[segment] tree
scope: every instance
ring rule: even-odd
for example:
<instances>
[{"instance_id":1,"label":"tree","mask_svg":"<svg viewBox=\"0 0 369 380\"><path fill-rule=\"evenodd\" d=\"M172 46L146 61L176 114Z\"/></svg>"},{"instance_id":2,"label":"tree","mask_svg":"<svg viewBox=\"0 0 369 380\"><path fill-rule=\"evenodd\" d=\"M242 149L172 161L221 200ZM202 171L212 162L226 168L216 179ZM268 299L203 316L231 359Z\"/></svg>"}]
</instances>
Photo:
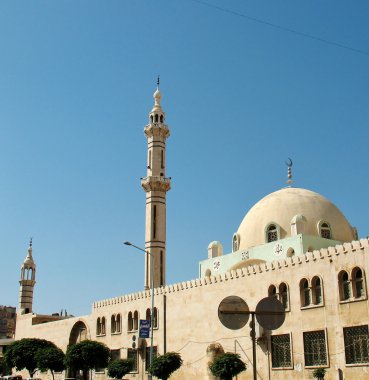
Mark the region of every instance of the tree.
<instances>
[{"instance_id":1,"label":"tree","mask_svg":"<svg viewBox=\"0 0 369 380\"><path fill-rule=\"evenodd\" d=\"M219 355L209 366L209 369L214 376L220 377L221 380L230 380L241 372L246 370L246 366L244 362L240 358L239 354L229 353L230 352Z\"/></svg>"},{"instance_id":2,"label":"tree","mask_svg":"<svg viewBox=\"0 0 369 380\"><path fill-rule=\"evenodd\" d=\"M118 360L113 360L109 362L107 369L108 369L108 376L116 379L120 379L131 371L132 371L134 362L130 359L116 359Z\"/></svg>"},{"instance_id":3,"label":"tree","mask_svg":"<svg viewBox=\"0 0 369 380\"><path fill-rule=\"evenodd\" d=\"M81 342L74 345L69 346L66 353L64 363L70 370L76 371L81 370L83 373L83 378L87 380L88 371L92 369L102 368L106 368L110 358L110 351L108 347L104 344L96 341L86 340Z\"/></svg>"},{"instance_id":4,"label":"tree","mask_svg":"<svg viewBox=\"0 0 369 380\"><path fill-rule=\"evenodd\" d=\"M0 357L0 375L3 376L10 375L11 373L11 372L7 366L4 358L2 357Z\"/></svg>"},{"instance_id":5,"label":"tree","mask_svg":"<svg viewBox=\"0 0 369 380\"><path fill-rule=\"evenodd\" d=\"M148 370L149 373L163 380L167 380L171 375L174 372L181 367L183 361L182 360L180 354L173 352L169 352L165 354L154 358L151 365Z\"/></svg>"},{"instance_id":6,"label":"tree","mask_svg":"<svg viewBox=\"0 0 369 380\"><path fill-rule=\"evenodd\" d=\"M327 369L322 368L318 368L313 371L313 377L319 380L323 380L325 376L326 370Z\"/></svg>"},{"instance_id":7,"label":"tree","mask_svg":"<svg viewBox=\"0 0 369 380\"><path fill-rule=\"evenodd\" d=\"M35 372L39 369L36 357L38 351L47 348L57 348L54 343L43 339L29 338L25 338L18 341L13 342L7 349L4 355L6 365L10 368L15 368L19 371L25 368L27 369L29 373L31 378L32 378Z\"/></svg>"},{"instance_id":8,"label":"tree","mask_svg":"<svg viewBox=\"0 0 369 380\"><path fill-rule=\"evenodd\" d=\"M62 350L56 347L46 347L48 348L43 348L37 351L36 356L37 367L43 372L50 370L52 374L53 380L54 380L54 371L60 372L64 370L65 366L64 361L65 356Z\"/></svg>"}]
</instances>

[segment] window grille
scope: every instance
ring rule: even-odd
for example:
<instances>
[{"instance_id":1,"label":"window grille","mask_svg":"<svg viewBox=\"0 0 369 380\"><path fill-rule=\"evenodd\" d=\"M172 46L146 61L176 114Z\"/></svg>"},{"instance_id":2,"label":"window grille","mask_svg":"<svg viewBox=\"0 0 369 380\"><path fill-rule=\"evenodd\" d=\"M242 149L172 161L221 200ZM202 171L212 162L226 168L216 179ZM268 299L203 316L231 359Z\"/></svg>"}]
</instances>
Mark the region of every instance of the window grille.
<instances>
[{"instance_id":1,"label":"window grille","mask_svg":"<svg viewBox=\"0 0 369 380\"><path fill-rule=\"evenodd\" d=\"M290 334L284 334L282 335L272 335L271 338L272 368L292 367L291 349Z\"/></svg>"},{"instance_id":2,"label":"window grille","mask_svg":"<svg viewBox=\"0 0 369 380\"><path fill-rule=\"evenodd\" d=\"M324 329L319 331L305 332L303 333L304 349L305 366L324 366L328 364L327 359L327 351L325 335Z\"/></svg>"},{"instance_id":3,"label":"window grille","mask_svg":"<svg viewBox=\"0 0 369 380\"><path fill-rule=\"evenodd\" d=\"M278 231L275 225L271 225L268 227L267 234L267 242L277 241L278 239Z\"/></svg>"},{"instance_id":4,"label":"window grille","mask_svg":"<svg viewBox=\"0 0 369 380\"><path fill-rule=\"evenodd\" d=\"M331 230L328 224L326 223L322 223L320 230L320 233L322 238L331 239Z\"/></svg>"},{"instance_id":5,"label":"window grille","mask_svg":"<svg viewBox=\"0 0 369 380\"><path fill-rule=\"evenodd\" d=\"M369 334L367 324L362 326L350 327L343 329L344 334L345 354L346 360L346 364L356 364L369 363Z\"/></svg>"},{"instance_id":6,"label":"window grille","mask_svg":"<svg viewBox=\"0 0 369 380\"><path fill-rule=\"evenodd\" d=\"M139 350L135 349L128 348L127 351L127 359L131 359L133 363L133 366L131 372L138 372L138 351Z\"/></svg>"}]
</instances>

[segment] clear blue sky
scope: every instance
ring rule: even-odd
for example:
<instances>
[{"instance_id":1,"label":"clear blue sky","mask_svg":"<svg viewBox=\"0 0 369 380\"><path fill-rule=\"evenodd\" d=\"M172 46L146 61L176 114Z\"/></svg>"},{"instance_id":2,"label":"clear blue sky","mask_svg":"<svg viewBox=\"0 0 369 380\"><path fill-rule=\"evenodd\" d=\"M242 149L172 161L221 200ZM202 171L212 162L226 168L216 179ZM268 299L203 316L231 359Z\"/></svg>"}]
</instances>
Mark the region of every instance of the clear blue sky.
<instances>
[{"instance_id":1,"label":"clear blue sky","mask_svg":"<svg viewBox=\"0 0 369 380\"><path fill-rule=\"evenodd\" d=\"M220 239L226 252L230 252L232 236L249 208L264 196L285 186L286 174L285 159L290 156L294 162L294 185L320 192L338 206L363 238L369 234L369 22L369 2L365 0L345 1L339 0L315 1L297 0L275 1L207 0L209 5L193 0L124 1L27 1L1 0L0 5L0 195L1 277L0 304L17 306L20 266L25 257L30 236L34 237L34 257L38 267L33 310L40 313L57 312L62 308L76 315L89 313L93 301L143 289L144 256L121 243L126 239L144 246L145 195L140 186L140 178L146 175L146 140L142 132L152 106L157 73L161 75L162 103L171 132L167 147L167 175L172 177L172 189L167 196L167 284L195 278L198 273L198 261L206 258L208 242ZM268 23L332 42L328 43L266 24Z\"/></svg>"}]
</instances>

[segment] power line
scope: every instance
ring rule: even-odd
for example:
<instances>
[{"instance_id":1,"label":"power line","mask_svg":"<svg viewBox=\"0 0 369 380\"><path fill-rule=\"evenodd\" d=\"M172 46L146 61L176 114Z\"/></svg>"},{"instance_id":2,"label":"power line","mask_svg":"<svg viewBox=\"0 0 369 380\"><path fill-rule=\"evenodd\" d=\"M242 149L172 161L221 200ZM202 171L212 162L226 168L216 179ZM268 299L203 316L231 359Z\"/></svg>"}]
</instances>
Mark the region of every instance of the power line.
<instances>
[{"instance_id":1,"label":"power line","mask_svg":"<svg viewBox=\"0 0 369 380\"><path fill-rule=\"evenodd\" d=\"M269 26L276 29L291 33L323 43L327 44L344 49L357 53L364 55L369 56L369 51L364 50L355 48L336 42L332 41L319 37L293 29L280 25L270 22L235 11L231 9L218 6L214 5L202 0L190 0L190 1L212 8L216 9L223 12L228 13L232 15L244 18L258 23Z\"/></svg>"}]
</instances>

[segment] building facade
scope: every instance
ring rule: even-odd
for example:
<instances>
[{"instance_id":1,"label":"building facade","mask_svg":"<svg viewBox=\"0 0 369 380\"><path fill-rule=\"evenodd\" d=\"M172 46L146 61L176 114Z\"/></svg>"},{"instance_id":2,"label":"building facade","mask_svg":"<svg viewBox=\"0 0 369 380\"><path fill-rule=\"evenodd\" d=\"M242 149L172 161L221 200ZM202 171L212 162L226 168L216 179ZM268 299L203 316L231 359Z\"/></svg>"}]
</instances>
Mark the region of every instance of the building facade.
<instances>
[{"instance_id":1,"label":"building facade","mask_svg":"<svg viewBox=\"0 0 369 380\"><path fill-rule=\"evenodd\" d=\"M34 313L29 305L26 313L24 303L20 302L17 318L16 338L33 337L51 340L65 351L68 345L88 338L102 342L111 349L113 358L135 358L135 369L126 379L147 379L148 354L151 340L138 339L139 319L150 319L151 291L155 296L155 307L152 319L154 328L153 343L155 351L160 354L170 351L180 352L184 364L171 378L181 380L213 379L207 365L221 351L237 352L249 368L238 379L252 379L254 365L259 379L310 379L315 368L327 368L326 379L369 379L369 307L366 275L369 269L369 239L358 239L356 231L337 207L324 197L312 191L292 187L289 179L289 186L266 196L248 212L232 238L232 253L223 254L222 244L216 241L209 244L207 257L199 263L199 278L171 285L165 285L165 223L166 193L170 188L170 178L165 178L165 144L169 133L161 106L161 94L158 88L154 95L155 103L144 131L148 141L147 177L141 181L146 194L146 249L155 255L156 270L151 278L150 257L146 258L146 271L143 291L93 302L91 314L79 317L45 316ZM277 330L267 330L258 325L256 329L256 363L253 359L249 320L232 329L225 327L219 319L219 304L233 295L243 299L252 312L264 297L275 297L282 303L285 313L284 323ZM97 380L107 378L106 372L102 369L92 374Z\"/></svg>"}]
</instances>

